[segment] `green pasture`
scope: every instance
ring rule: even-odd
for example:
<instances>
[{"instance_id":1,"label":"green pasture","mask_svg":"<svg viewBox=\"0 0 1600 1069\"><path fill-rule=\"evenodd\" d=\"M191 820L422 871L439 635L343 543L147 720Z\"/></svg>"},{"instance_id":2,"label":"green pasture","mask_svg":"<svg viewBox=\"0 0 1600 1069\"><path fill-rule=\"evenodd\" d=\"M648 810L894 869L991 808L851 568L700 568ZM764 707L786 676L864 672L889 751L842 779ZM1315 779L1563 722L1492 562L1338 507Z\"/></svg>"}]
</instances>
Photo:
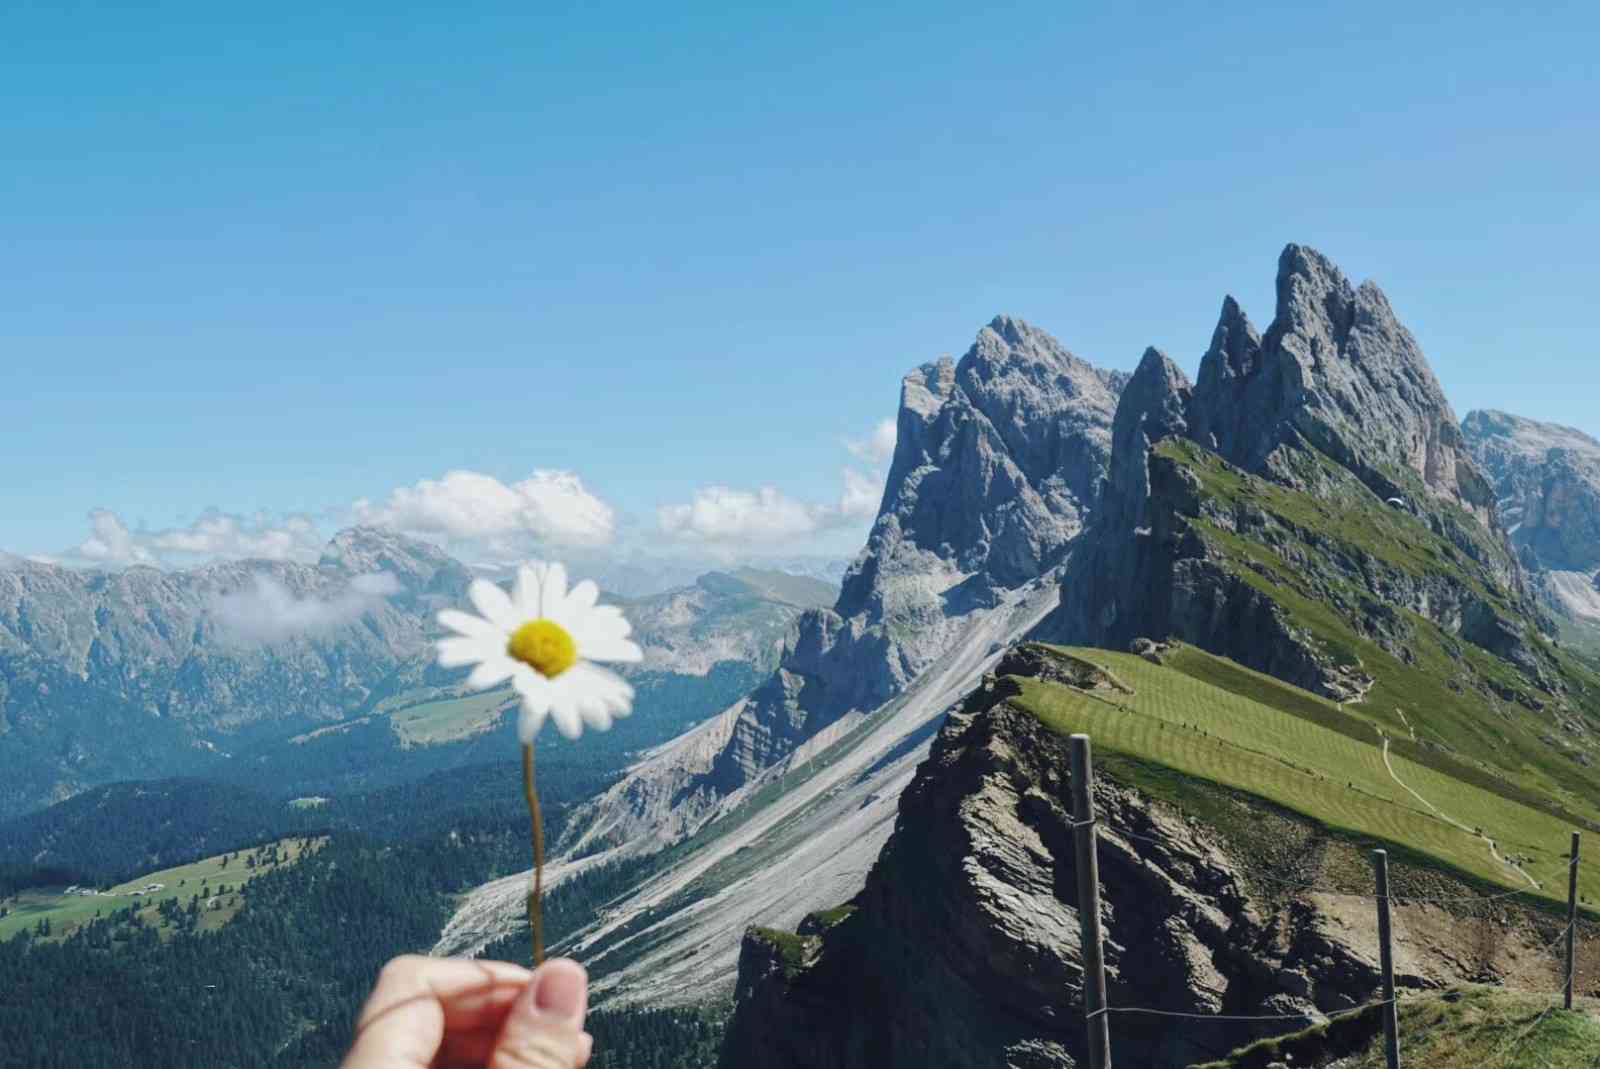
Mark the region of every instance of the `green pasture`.
<instances>
[{"instance_id":1,"label":"green pasture","mask_svg":"<svg viewBox=\"0 0 1600 1069\"><path fill-rule=\"evenodd\" d=\"M1222 688L1171 667L1158 666L1133 655L1094 649L1064 651L1104 668L1133 688L1135 694L1089 693L1034 679L1018 679L1023 693L1013 701L1059 733L1087 732L1098 752L1124 755L1158 766L1259 797L1349 835L1398 845L1472 877L1510 889L1532 889L1525 880L1492 858L1484 840L1441 819L1399 785L1386 770L1376 728L1366 740L1316 722L1287 702L1271 705ZM1493 838L1501 854L1528 858L1523 867L1543 885L1543 896L1565 900L1566 856L1572 823L1390 752L1395 775L1445 813ZM1580 870L1580 889L1592 900L1600 896L1600 863Z\"/></svg>"},{"instance_id":2,"label":"green pasture","mask_svg":"<svg viewBox=\"0 0 1600 1069\"><path fill-rule=\"evenodd\" d=\"M1583 999L1572 1012L1561 1009L1559 999L1484 987L1473 987L1417 997L1403 997L1398 1009L1401 1065L1440 1069L1591 1069L1600 1063L1600 1024L1594 1000ZM1331 1056L1339 1059L1332 1063L1347 1069L1381 1069L1386 1064L1379 1015L1375 1009L1341 1016L1303 1031L1254 1043L1223 1059L1194 1069L1265 1069L1273 1065L1326 1065Z\"/></svg>"},{"instance_id":3,"label":"green pasture","mask_svg":"<svg viewBox=\"0 0 1600 1069\"><path fill-rule=\"evenodd\" d=\"M408 746L440 744L466 738L490 728L504 711L516 703L516 695L507 688L473 694L463 697L429 702L396 711L390 715L391 724L402 743Z\"/></svg>"},{"instance_id":4,"label":"green pasture","mask_svg":"<svg viewBox=\"0 0 1600 1069\"><path fill-rule=\"evenodd\" d=\"M66 887L28 889L0 901L7 914L0 918L0 942L37 926L42 919L50 921L51 939L60 939L97 916L105 917L138 903L140 916L150 925L158 924L160 902L176 899L184 907L195 894L200 894L202 930L219 928L238 912L237 889L259 875L300 860L306 839L286 838L277 843L280 861L275 865L265 861L267 847L237 850L230 855L218 855L184 865L152 872L111 888L97 888L105 893L92 896L65 893ZM210 910L207 903L225 884L231 889L221 897L220 909ZM158 883L164 885L160 891L137 895L131 893ZM310 849L318 849L325 839L312 839ZM252 855L259 859L252 869L246 859ZM228 898L235 898L234 906L227 906Z\"/></svg>"}]
</instances>

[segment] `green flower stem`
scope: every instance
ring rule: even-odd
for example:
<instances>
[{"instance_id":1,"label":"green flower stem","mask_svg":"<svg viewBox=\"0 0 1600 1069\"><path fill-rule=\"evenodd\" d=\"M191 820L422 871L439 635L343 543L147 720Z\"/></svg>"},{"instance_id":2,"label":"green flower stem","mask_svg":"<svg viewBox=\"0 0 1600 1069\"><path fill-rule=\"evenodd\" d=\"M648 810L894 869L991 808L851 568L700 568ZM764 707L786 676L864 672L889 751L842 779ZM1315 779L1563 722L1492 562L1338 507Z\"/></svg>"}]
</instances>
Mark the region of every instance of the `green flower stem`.
<instances>
[{"instance_id":1,"label":"green flower stem","mask_svg":"<svg viewBox=\"0 0 1600 1069\"><path fill-rule=\"evenodd\" d=\"M532 934L534 967L538 967L545 961L542 912L542 887L544 856L544 841L540 807L535 789L533 747L532 742L524 744L522 752L523 785L532 828L532 841L534 856L534 878L527 897L527 912Z\"/></svg>"}]
</instances>

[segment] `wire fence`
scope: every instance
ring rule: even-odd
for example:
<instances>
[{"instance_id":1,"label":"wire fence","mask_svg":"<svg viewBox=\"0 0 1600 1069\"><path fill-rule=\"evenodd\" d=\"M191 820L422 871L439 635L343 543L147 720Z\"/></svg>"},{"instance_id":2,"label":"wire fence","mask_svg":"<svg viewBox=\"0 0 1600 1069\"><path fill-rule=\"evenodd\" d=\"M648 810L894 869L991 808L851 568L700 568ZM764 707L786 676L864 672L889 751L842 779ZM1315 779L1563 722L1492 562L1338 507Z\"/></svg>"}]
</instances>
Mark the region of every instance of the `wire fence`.
<instances>
[{"instance_id":1,"label":"wire fence","mask_svg":"<svg viewBox=\"0 0 1600 1069\"><path fill-rule=\"evenodd\" d=\"M1563 868L1568 876L1567 921L1548 939L1538 922L1555 902L1543 885L1486 894L1395 894L1389 889L1386 851L1374 850L1374 891L1360 892L1252 871L1248 879L1295 894L1321 895L1372 902L1377 913L1383 996L1349 1008L1272 1014L1201 1012L1143 1006L1111 1005L1107 998L1099 914L1098 846L1102 840L1146 843L1171 852L1175 842L1100 823L1094 812L1088 736L1073 736L1074 831L1079 869L1092 877L1080 883L1079 913L1085 948L1084 1020L1088 1033L1089 1069L1108 1069L1110 1058L1108 1019L1114 1016L1134 1016L1221 1023L1259 1024L1296 1022L1306 1024L1378 1010L1382 1011L1388 1069L1399 1069L1402 1048L1397 1007L1458 997L1442 990L1400 998L1394 985L1390 907L1436 906L1449 912L1475 914L1482 925L1501 928L1494 939L1503 939L1511 921L1504 910L1521 899L1538 908L1523 918L1544 942L1533 949L1513 953L1525 975L1539 971L1526 965L1530 959L1552 965L1561 986L1546 1008L1496 1043L1480 1069L1514 1066L1518 1048L1556 1009L1571 1008L1579 972L1577 870L1580 862L1578 833L1574 830ZM1493 958L1500 948L1497 942L1484 957ZM1141 863L1149 864L1147 856L1134 851ZM1084 916L1092 910L1093 924ZM1086 890L1091 902L1080 899Z\"/></svg>"}]
</instances>

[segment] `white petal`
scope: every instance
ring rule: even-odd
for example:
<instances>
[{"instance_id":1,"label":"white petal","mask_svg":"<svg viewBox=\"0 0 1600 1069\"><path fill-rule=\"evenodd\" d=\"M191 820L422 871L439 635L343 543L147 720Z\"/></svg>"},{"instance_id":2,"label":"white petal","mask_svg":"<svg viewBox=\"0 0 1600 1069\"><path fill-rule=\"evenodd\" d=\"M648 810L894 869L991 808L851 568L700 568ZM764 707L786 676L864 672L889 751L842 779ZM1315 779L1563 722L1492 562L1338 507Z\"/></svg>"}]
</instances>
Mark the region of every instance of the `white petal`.
<instances>
[{"instance_id":1,"label":"white petal","mask_svg":"<svg viewBox=\"0 0 1600 1069\"><path fill-rule=\"evenodd\" d=\"M549 563L544 578L539 616L556 619L562 616L567 594L567 573L564 565L558 562Z\"/></svg>"},{"instance_id":2,"label":"white petal","mask_svg":"<svg viewBox=\"0 0 1600 1069\"><path fill-rule=\"evenodd\" d=\"M468 590L469 597L482 615L508 633L514 631L522 622L518 617L510 598L499 586L484 579L474 579Z\"/></svg>"},{"instance_id":3,"label":"white petal","mask_svg":"<svg viewBox=\"0 0 1600 1069\"><path fill-rule=\"evenodd\" d=\"M546 695L544 700L548 701L549 683L543 676L521 662L517 662L514 668L512 679L513 685L517 692L525 697L540 695Z\"/></svg>"},{"instance_id":4,"label":"white petal","mask_svg":"<svg viewBox=\"0 0 1600 1069\"><path fill-rule=\"evenodd\" d=\"M582 651L590 644L608 640L625 640L632 631L631 625L615 606L597 606L580 615L576 615L565 624Z\"/></svg>"},{"instance_id":5,"label":"white petal","mask_svg":"<svg viewBox=\"0 0 1600 1069\"><path fill-rule=\"evenodd\" d=\"M439 624L461 635L472 637L499 637L504 634L495 624L488 620L457 610L443 610L437 614L436 618Z\"/></svg>"},{"instance_id":6,"label":"white petal","mask_svg":"<svg viewBox=\"0 0 1600 1069\"><path fill-rule=\"evenodd\" d=\"M634 694L633 688L617 674L600 666L586 662L580 662L561 676L557 682L565 681L573 693L583 698L596 698L603 702L608 712L616 716L626 716L630 710Z\"/></svg>"},{"instance_id":7,"label":"white petal","mask_svg":"<svg viewBox=\"0 0 1600 1069\"><path fill-rule=\"evenodd\" d=\"M451 637L438 640L435 645L437 663L442 667L455 668L484 661L503 654L503 646L497 641L465 637Z\"/></svg>"},{"instance_id":8,"label":"white petal","mask_svg":"<svg viewBox=\"0 0 1600 1069\"><path fill-rule=\"evenodd\" d=\"M479 664L467 678L467 685L476 689L484 689L498 685L514 675L518 663L506 655L486 660Z\"/></svg>"},{"instance_id":9,"label":"white petal","mask_svg":"<svg viewBox=\"0 0 1600 1069\"><path fill-rule=\"evenodd\" d=\"M581 701L579 706L580 714L585 724L594 731L607 731L612 725L612 719L605 701L597 696L586 696Z\"/></svg>"},{"instance_id":10,"label":"white petal","mask_svg":"<svg viewBox=\"0 0 1600 1069\"><path fill-rule=\"evenodd\" d=\"M522 666L518 666L519 670L513 674L513 685L521 696L521 710L518 723L519 738L524 744L532 742L543 723L550 708L552 694L549 686L541 677Z\"/></svg>"},{"instance_id":11,"label":"white petal","mask_svg":"<svg viewBox=\"0 0 1600 1069\"><path fill-rule=\"evenodd\" d=\"M642 660L642 651L638 645L626 639L607 638L585 642L580 648L581 655L586 659L596 661L634 663Z\"/></svg>"},{"instance_id":12,"label":"white petal","mask_svg":"<svg viewBox=\"0 0 1600 1069\"><path fill-rule=\"evenodd\" d=\"M624 688L621 692L613 694L607 696L608 711L617 719L631 715L634 692L631 687L624 684Z\"/></svg>"},{"instance_id":13,"label":"white petal","mask_svg":"<svg viewBox=\"0 0 1600 1069\"><path fill-rule=\"evenodd\" d=\"M570 701L558 701L553 704L550 711L551 716L562 735L569 739L576 739L582 734L582 721L576 705Z\"/></svg>"},{"instance_id":14,"label":"white petal","mask_svg":"<svg viewBox=\"0 0 1600 1069\"><path fill-rule=\"evenodd\" d=\"M519 740L525 744L533 742L547 715L549 709L530 706L525 699L518 716L518 732Z\"/></svg>"},{"instance_id":15,"label":"white petal","mask_svg":"<svg viewBox=\"0 0 1600 1069\"><path fill-rule=\"evenodd\" d=\"M537 561L519 566L513 592L513 603L520 619L531 620L540 616L540 594L542 578L546 565Z\"/></svg>"},{"instance_id":16,"label":"white petal","mask_svg":"<svg viewBox=\"0 0 1600 1069\"><path fill-rule=\"evenodd\" d=\"M586 579L581 581L572 587L567 596L565 612L571 618L578 618L596 605L599 595L599 588L593 580Z\"/></svg>"}]
</instances>

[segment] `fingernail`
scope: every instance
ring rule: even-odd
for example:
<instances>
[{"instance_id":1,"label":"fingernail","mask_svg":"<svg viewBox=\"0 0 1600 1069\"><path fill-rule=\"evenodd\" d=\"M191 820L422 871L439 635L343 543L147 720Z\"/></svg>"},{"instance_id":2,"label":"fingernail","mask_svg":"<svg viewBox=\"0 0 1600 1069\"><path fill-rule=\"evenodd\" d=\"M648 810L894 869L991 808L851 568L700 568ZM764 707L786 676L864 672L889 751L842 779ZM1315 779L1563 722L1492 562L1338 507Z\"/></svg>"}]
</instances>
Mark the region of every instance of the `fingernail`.
<instances>
[{"instance_id":1,"label":"fingernail","mask_svg":"<svg viewBox=\"0 0 1600 1069\"><path fill-rule=\"evenodd\" d=\"M562 959L548 962L538 970L534 1003L540 1011L581 1025L586 1006L587 976L581 966L569 960Z\"/></svg>"}]
</instances>

